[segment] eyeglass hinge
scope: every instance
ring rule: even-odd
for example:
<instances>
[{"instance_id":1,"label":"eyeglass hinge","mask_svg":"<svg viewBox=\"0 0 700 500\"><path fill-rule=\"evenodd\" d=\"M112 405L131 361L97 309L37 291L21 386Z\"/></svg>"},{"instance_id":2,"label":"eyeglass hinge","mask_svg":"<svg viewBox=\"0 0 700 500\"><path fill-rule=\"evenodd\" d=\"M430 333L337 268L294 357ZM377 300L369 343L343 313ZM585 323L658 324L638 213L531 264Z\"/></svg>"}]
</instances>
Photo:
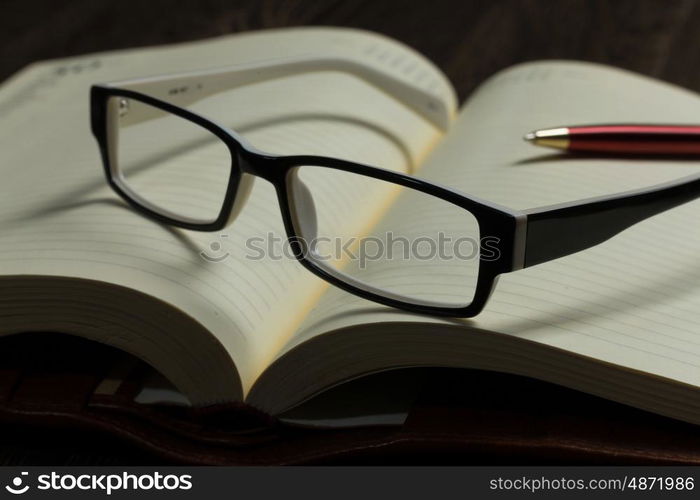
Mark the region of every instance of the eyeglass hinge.
<instances>
[{"instance_id":1,"label":"eyeglass hinge","mask_svg":"<svg viewBox=\"0 0 700 500\"><path fill-rule=\"evenodd\" d=\"M516 271L525 267L526 242L527 236L527 214L523 213L518 213L514 215L515 221L514 241L513 248L513 254L512 271Z\"/></svg>"}]
</instances>

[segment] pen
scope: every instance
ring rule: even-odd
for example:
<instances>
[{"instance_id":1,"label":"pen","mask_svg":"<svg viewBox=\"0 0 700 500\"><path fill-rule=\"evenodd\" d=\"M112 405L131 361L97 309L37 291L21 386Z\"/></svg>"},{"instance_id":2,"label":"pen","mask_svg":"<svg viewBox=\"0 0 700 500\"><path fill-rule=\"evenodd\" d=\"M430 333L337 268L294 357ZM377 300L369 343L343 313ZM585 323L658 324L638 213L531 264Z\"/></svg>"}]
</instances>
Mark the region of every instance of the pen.
<instances>
[{"instance_id":1,"label":"pen","mask_svg":"<svg viewBox=\"0 0 700 500\"><path fill-rule=\"evenodd\" d=\"M575 152L587 152L633 154L688 155L700 155L700 126L684 125L661 125L619 124L617 125L597 125L564 127L536 130L525 135L524 139L535 145Z\"/></svg>"}]
</instances>

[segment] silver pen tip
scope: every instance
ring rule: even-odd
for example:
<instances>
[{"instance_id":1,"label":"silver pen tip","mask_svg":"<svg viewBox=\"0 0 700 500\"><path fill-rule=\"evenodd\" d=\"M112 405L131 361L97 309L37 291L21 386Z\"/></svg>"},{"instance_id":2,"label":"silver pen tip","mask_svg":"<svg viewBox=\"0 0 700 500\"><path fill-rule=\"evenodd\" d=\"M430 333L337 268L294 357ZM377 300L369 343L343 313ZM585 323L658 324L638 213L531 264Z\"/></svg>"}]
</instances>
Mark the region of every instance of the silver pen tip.
<instances>
[{"instance_id":1,"label":"silver pen tip","mask_svg":"<svg viewBox=\"0 0 700 500\"><path fill-rule=\"evenodd\" d=\"M537 137L535 132L528 132L530 133L525 134L523 138L526 141L531 142L535 140L536 138Z\"/></svg>"}]
</instances>

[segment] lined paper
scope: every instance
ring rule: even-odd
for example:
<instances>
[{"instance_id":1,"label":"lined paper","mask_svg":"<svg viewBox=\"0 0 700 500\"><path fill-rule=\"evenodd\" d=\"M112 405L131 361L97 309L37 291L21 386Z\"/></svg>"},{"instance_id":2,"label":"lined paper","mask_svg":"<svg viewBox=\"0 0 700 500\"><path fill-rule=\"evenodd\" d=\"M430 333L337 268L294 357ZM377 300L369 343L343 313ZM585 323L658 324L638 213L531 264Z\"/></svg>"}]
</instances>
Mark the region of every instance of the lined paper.
<instances>
[{"instance_id":1,"label":"lined paper","mask_svg":"<svg viewBox=\"0 0 700 500\"><path fill-rule=\"evenodd\" d=\"M502 277L485 311L475 318L461 321L467 336L472 328L502 333L607 362L623 369L632 369L695 386L700 385L700 232L698 224L698 202L693 202L643 222L593 249ZM451 131L418 172L420 176L500 204L523 209L649 186L697 172L700 162L687 160L560 158L553 152L524 143L521 136L533 129L578 124L615 122L696 123L700 112L700 99L693 93L623 71L584 63L558 61L524 64L502 72L486 82L466 104ZM399 321L425 324L426 338L440 343L440 325L456 322L394 311L329 289L285 351L323 332L353 325ZM446 281L421 274L420 267L395 268L400 278L444 292ZM409 225L416 215L407 206L387 215L400 233L402 222ZM534 372L541 360L532 358L530 372Z\"/></svg>"},{"instance_id":2,"label":"lined paper","mask_svg":"<svg viewBox=\"0 0 700 500\"><path fill-rule=\"evenodd\" d=\"M198 321L219 340L239 372L243 389L226 388L215 374L226 371L175 338L171 339L183 357L172 355L171 346L154 346L165 354L153 364L182 388L184 378L211 372L212 385L188 395L197 405L230 398L245 391L285 343L325 285L292 259L252 261L245 259L245 239L255 236L284 235L279 207L273 187L263 180L256 183L247 206L232 226L221 233L199 233L162 226L132 211L107 187L97 147L89 131L88 91L91 83L320 52L362 58L370 64L389 65L401 76L440 93L448 107L454 103L454 93L438 71L414 52L384 37L353 30L327 29L294 29L228 37L178 46L97 55L34 65L0 90L0 108L6 111L0 124L3 194L0 204L0 274L75 277L116 284L160 298ZM396 100L358 78L334 71L293 76L242 88L201 101L194 109L242 133L255 147L277 154L320 154L380 165L402 171L421 160L441 135L433 126ZM184 161L193 166L210 158L195 149ZM133 335L133 351L138 353L146 339ZM202 259L202 252L217 258L227 253L229 257L217 263ZM12 290L2 289L4 297L11 305ZM41 317L41 310L32 312L26 319Z\"/></svg>"}]
</instances>

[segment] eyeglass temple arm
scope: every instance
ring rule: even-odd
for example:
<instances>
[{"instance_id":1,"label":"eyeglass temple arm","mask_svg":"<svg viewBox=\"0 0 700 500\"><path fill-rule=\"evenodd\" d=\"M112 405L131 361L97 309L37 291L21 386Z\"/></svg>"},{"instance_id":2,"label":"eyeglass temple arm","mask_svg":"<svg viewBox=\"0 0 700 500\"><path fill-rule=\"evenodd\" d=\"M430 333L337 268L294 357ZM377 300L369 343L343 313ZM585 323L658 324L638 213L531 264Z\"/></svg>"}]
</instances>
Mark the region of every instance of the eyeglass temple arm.
<instances>
[{"instance_id":1,"label":"eyeglass temple arm","mask_svg":"<svg viewBox=\"0 0 700 500\"><path fill-rule=\"evenodd\" d=\"M351 58L307 56L282 60L268 61L213 70L130 80L109 83L108 86L123 88L140 92L184 106L214 94L247 85L307 72L328 71L338 71L352 74L363 79L408 106L443 131L447 129L451 119L452 111L441 97L433 91L407 82L394 76L390 73L359 62ZM131 116L125 115L125 124L134 124L154 117L142 113L140 117L135 113Z\"/></svg>"},{"instance_id":2,"label":"eyeglass temple arm","mask_svg":"<svg viewBox=\"0 0 700 500\"><path fill-rule=\"evenodd\" d=\"M694 175L679 180L644 189L553 206L537 208L524 211L527 218L527 229L524 262L524 268L562 257L589 248L605 241L640 221L680 205L700 198L700 175Z\"/></svg>"}]
</instances>

